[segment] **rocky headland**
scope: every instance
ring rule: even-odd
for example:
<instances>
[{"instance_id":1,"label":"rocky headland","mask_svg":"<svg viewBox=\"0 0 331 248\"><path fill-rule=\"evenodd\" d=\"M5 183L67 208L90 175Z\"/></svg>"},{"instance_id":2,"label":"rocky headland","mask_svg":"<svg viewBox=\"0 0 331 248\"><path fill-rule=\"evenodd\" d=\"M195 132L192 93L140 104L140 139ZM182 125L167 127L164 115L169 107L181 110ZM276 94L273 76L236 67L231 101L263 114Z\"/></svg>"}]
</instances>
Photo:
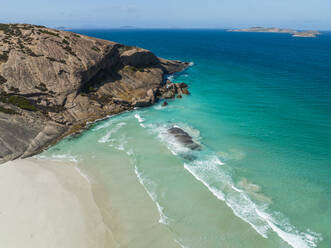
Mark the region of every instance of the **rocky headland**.
<instances>
[{"instance_id":1,"label":"rocky headland","mask_svg":"<svg viewBox=\"0 0 331 248\"><path fill-rule=\"evenodd\" d=\"M290 34L294 37L308 37L313 38L320 34L318 31L314 30L309 30L301 31L290 29L274 28L256 27L250 27L252 28L236 29L227 30L230 32L256 32L275 33L286 33Z\"/></svg>"},{"instance_id":2,"label":"rocky headland","mask_svg":"<svg viewBox=\"0 0 331 248\"><path fill-rule=\"evenodd\" d=\"M55 30L40 26L25 24L0 24L0 163L20 157L27 157L38 153L51 144L68 135L82 130L89 122L138 107L150 106L160 99L180 98L182 94L189 94L187 85L183 83L174 84L166 80L167 75L181 71L189 66L189 63L158 58L151 52L142 48L126 46L118 43L89 37L71 32Z\"/></svg>"}]
</instances>

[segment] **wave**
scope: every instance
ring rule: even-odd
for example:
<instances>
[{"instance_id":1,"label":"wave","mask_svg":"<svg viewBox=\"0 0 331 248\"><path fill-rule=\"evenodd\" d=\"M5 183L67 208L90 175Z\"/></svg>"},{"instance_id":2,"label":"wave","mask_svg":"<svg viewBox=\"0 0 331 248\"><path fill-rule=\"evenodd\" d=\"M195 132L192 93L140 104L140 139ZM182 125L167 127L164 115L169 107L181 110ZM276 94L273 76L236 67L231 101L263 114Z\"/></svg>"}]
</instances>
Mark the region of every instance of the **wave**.
<instances>
[{"instance_id":1,"label":"wave","mask_svg":"<svg viewBox=\"0 0 331 248\"><path fill-rule=\"evenodd\" d=\"M159 215L160 216L159 223L167 225L171 219L164 214L164 209L159 203L157 200L157 195L153 192L156 192L150 189L151 187L155 188L156 187L154 183L150 180L146 178L144 178L142 173L140 172L139 172L135 159L133 162L135 170L134 170L137 177L140 183L144 188L147 193L154 203L156 204Z\"/></svg>"},{"instance_id":2,"label":"wave","mask_svg":"<svg viewBox=\"0 0 331 248\"><path fill-rule=\"evenodd\" d=\"M121 151L125 151L130 158L130 162L134 165L134 171L139 182L143 187L151 199L155 204L157 208L160 217L159 219L159 223L168 224L171 219L164 214L164 209L157 200L157 196L155 191L156 186L152 180L143 177L143 173L139 172L138 168L137 163L133 149L126 147L129 138L124 134L118 138L114 139L110 139L111 134L119 130L118 129L127 123L119 123L104 136L101 138L103 142L106 140L111 142L110 145L116 149ZM141 125L145 120L137 112L134 116Z\"/></svg>"},{"instance_id":3,"label":"wave","mask_svg":"<svg viewBox=\"0 0 331 248\"><path fill-rule=\"evenodd\" d=\"M134 116L138 121L139 122L141 127L145 127L145 125L141 123L145 122L144 121L144 120L139 114L135 114Z\"/></svg>"},{"instance_id":4,"label":"wave","mask_svg":"<svg viewBox=\"0 0 331 248\"><path fill-rule=\"evenodd\" d=\"M91 181L87 174L85 173L76 165L75 168L82 177L91 185L92 185L91 182Z\"/></svg>"},{"instance_id":5,"label":"wave","mask_svg":"<svg viewBox=\"0 0 331 248\"><path fill-rule=\"evenodd\" d=\"M179 240L175 239L174 241L181 247L184 248L188 248L188 247L182 244Z\"/></svg>"},{"instance_id":6,"label":"wave","mask_svg":"<svg viewBox=\"0 0 331 248\"><path fill-rule=\"evenodd\" d=\"M57 161L68 161L73 162L77 164L78 162L78 157L70 154L53 154L49 156L38 154L40 155L35 155L34 158L41 159L45 159Z\"/></svg>"},{"instance_id":7,"label":"wave","mask_svg":"<svg viewBox=\"0 0 331 248\"><path fill-rule=\"evenodd\" d=\"M302 232L298 231L281 213L271 213L268 207L272 200L259 193L260 189L258 185L242 182L240 186L247 185L244 187L237 188L231 176L231 170L219 157L217 153L205 147L202 151L194 151L194 155L198 158L192 161L184 161L184 168L189 172L209 190L216 198L225 202L227 206L231 208L234 214L246 222L258 233L263 237L267 238L271 231L277 234L281 239L294 248L309 248L316 247L318 242L322 239L321 235L310 231ZM152 132L157 132L157 136L167 147L174 155L180 155L184 153L193 153L181 144L168 133L168 128L172 126L176 126L181 128L187 132L197 141L201 140L200 131L180 122L175 124L159 124L149 125ZM235 151L241 159L243 155L239 151ZM259 203L253 201L250 195L254 197ZM277 218L272 217L277 215Z\"/></svg>"},{"instance_id":8,"label":"wave","mask_svg":"<svg viewBox=\"0 0 331 248\"><path fill-rule=\"evenodd\" d=\"M116 123L115 127L114 127L105 134L107 135L105 135L98 140L99 143L106 143L110 141L111 139L112 134L116 133L121 127L126 125L126 123L125 122L121 122L117 124ZM109 127L112 123L108 125ZM103 128L105 127L104 125Z\"/></svg>"},{"instance_id":9,"label":"wave","mask_svg":"<svg viewBox=\"0 0 331 248\"><path fill-rule=\"evenodd\" d=\"M100 122L92 122L96 124L89 130L94 131L98 131L98 130L106 128L114 124L114 122L118 121L119 120L125 120L129 118L131 116L128 116L124 113L128 113L128 111L124 111L121 115L117 114L108 116L100 120L98 121Z\"/></svg>"}]
</instances>

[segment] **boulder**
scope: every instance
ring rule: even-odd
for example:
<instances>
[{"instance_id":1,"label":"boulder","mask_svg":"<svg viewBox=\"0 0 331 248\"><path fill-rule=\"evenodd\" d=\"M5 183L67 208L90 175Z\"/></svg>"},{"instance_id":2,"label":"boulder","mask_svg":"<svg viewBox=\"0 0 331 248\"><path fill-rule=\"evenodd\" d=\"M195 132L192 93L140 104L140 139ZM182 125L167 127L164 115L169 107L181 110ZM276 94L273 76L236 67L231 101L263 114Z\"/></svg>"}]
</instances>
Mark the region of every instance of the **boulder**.
<instances>
[{"instance_id":1,"label":"boulder","mask_svg":"<svg viewBox=\"0 0 331 248\"><path fill-rule=\"evenodd\" d=\"M129 65L138 68L142 68L155 65L159 63L159 61L157 57L151 52L145 49L139 48L134 48L129 50L122 53L121 56L122 63L125 65Z\"/></svg>"},{"instance_id":2,"label":"boulder","mask_svg":"<svg viewBox=\"0 0 331 248\"><path fill-rule=\"evenodd\" d=\"M178 142L179 142L184 146L192 150L201 150L201 146L195 142L193 140L191 136L186 132L180 128L176 127L171 127L173 128L168 129L168 132L175 137Z\"/></svg>"},{"instance_id":3,"label":"boulder","mask_svg":"<svg viewBox=\"0 0 331 248\"><path fill-rule=\"evenodd\" d=\"M166 91L166 92L162 94L162 98L167 99L171 99L175 98L175 92L171 90L170 90Z\"/></svg>"},{"instance_id":4,"label":"boulder","mask_svg":"<svg viewBox=\"0 0 331 248\"><path fill-rule=\"evenodd\" d=\"M177 83L175 84L177 88L183 89L184 88L188 88L188 85L186 83L182 82L183 83Z\"/></svg>"},{"instance_id":5,"label":"boulder","mask_svg":"<svg viewBox=\"0 0 331 248\"><path fill-rule=\"evenodd\" d=\"M183 88L182 90L181 88L182 94L190 95L190 93L187 88Z\"/></svg>"}]
</instances>

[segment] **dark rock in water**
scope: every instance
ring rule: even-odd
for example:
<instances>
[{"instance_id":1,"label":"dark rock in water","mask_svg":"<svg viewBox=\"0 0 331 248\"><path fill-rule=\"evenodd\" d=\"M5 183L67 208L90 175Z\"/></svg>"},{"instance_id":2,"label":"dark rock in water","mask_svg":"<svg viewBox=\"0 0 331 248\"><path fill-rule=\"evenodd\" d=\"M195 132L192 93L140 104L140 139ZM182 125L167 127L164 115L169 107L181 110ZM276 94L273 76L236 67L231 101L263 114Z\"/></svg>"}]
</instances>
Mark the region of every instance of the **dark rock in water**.
<instances>
[{"instance_id":1,"label":"dark rock in water","mask_svg":"<svg viewBox=\"0 0 331 248\"><path fill-rule=\"evenodd\" d=\"M190 93L187 88L183 88L182 91L183 94L190 95Z\"/></svg>"},{"instance_id":2,"label":"dark rock in water","mask_svg":"<svg viewBox=\"0 0 331 248\"><path fill-rule=\"evenodd\" d=\"M184 88L188 88L188 85L187 84L182 82L183 83L177 83L175 84L177 88L183 89Z\"/></svg>"},{"instance_id":3,"label":"dark rock in water","mask_svg":"<svg viewBox=\"0 0 331 248\"><path fill-rule=\"evenodd\" d=\"M168 130L168 132L171 134L182 144L186 147L192 150L201 150L201 146L193 141L192 137L187 133L183 130L177 127L173 127Z\"/></svg>"},{"instance_id":4,"label":"dark rock in water","mask_svg":"<svg viewBox=\"0 0 331 248\"><path fill-rule=\"evenodd\" d=\"M176 98L182 98L182 95L180 94L176 96L178 97Z\"/></svg>"},{"instance_id":5,"label":"dark rock in water","mask_svg":"<svg viewBox=\"0 0 331 248\"><path fill-rule=\"evenodd\" d=\"M162 105L162 107L164 107L168 105L168 102L164 101Z\"/></svg>"}]
</instances>

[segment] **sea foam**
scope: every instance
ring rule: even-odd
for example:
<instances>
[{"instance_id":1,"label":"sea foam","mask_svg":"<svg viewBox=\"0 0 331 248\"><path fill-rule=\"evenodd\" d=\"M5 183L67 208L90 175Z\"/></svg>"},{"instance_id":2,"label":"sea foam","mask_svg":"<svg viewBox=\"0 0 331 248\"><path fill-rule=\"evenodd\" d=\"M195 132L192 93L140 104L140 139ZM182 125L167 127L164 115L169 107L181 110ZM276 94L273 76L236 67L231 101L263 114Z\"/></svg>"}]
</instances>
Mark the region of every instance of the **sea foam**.
<instances>
[{"instance_id":1,"label":"sea foam","mask_svg":"<svg viewBox=\"0 0 331 248\"><path fill-rule=\"evenodd\" d=\"M100 143L106 143L110 141L111 139L112 134L116 133L121 127L126 125L126 123L125 122L121 122L117 124L102 137L97 141ZM107 125L109 126L112 124Z\"/></svg>"}]
</instances>

